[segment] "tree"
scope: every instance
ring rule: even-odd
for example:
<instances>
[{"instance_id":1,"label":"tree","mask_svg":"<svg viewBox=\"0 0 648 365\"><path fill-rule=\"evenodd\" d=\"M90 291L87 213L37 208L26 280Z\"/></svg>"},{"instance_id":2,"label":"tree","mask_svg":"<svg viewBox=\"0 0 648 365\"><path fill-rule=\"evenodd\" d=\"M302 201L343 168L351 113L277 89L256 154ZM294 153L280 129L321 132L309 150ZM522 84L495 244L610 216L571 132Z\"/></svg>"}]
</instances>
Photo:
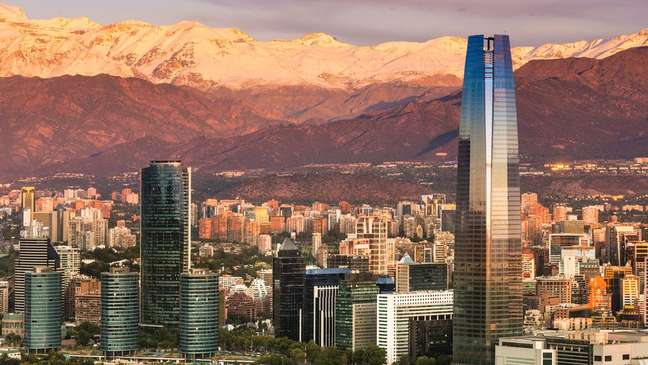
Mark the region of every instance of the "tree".
<instances>
[{"instance_id":1,"label":"tree","mask_svg":"<svg viewBox=\"0 0 648 365\"><path fill-rule=\"evenodd\" d=\"M415 365L436 365L437 363L435 358L430 358L426 356L421 356L417 358L415 362Z\"/></svg>"},{"instance_id":2,"label":"tree","mask_svg":"<svg viewBox=\"0 0 648 365\"><path fill-rule=\"evenodd\" d=\"M386 354L385 350L377 346L373 345L363 349L359 349L352 353L351 358L352 364L357 365L382 365L386 363Z\"/></svg>"},{"instance_id":3,"label":"tree","mask_svg":"<svg viewBox=\"0 0 648 365\"><path fill-rule=\"evenodd\" d=\"M271 354L262 357L254 363L257 363L255 364L268 365L296 365L296 362L294 360L290 359L283 355L275 354Z\"/></svg>"}]
</instances>

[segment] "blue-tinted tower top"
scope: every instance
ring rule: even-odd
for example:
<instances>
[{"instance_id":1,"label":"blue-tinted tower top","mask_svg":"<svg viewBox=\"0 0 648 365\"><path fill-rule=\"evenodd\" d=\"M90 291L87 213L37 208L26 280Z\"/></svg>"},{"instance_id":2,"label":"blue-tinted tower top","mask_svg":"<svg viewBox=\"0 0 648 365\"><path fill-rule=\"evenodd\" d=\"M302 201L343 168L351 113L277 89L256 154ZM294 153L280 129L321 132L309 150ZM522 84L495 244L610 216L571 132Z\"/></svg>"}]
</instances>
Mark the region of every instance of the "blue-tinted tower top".
<instances>
[{"instance_id":1,"label":"blue-tinted tower top","mask_svg":"<svg viewBox=\"0 0 648 365\"><path fill-rule=\"evenodd\" d=\"M454 321L453 326L454 364L494 364L494 345L500 337L520 335L522 331L520 204L518 133L514 78L511 58L509 37L505 35L486 36L476 35L468 38L461 112L458 159Z\"/></svg>"}]
</instances>

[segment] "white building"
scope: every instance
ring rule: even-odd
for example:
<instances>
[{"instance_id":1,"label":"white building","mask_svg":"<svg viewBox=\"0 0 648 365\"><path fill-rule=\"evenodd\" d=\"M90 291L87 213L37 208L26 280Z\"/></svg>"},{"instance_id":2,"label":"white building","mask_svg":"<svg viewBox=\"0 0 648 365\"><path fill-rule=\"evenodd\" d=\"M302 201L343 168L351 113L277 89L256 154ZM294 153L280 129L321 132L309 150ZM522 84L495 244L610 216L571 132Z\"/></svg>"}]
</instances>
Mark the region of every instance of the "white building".
<instances>
[{"instance_id":1,"label":"white building","mask_svg":"<svg viewBox=\"0 0 648 365\"><path fill-rule=\"evenodd\" d=\"M501 338L496 346L495 361L495 365L557 365L557 352L553 349L547 349L544 337L514 337L512 338Z\"/></svg>"},{"instance_id":2,"label":"white building","mask_svg":"<svg viewBox=\"0 0 648 365\"><path fill-rule=\"evenodd\" d=\"M403 356L409 355L409 318L415 318L429 320L446 320L452 318L453 308L453 290L447 290L443 291L418 291L407 293L393 293L379 294L377 301L377 345L386 351L387 364L390 365L398 361Z\"/></svg>"}]
</instances>

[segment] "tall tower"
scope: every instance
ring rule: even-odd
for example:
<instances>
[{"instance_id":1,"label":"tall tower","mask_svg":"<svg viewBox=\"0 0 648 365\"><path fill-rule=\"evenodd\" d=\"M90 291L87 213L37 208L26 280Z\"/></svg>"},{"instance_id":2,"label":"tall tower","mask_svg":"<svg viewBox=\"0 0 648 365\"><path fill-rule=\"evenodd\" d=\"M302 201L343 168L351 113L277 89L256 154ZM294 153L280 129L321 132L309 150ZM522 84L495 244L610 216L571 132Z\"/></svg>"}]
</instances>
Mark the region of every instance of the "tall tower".
<instances>
[{"instance_id":1,"label":"tall tower","mask_svg":"<svg viewBox=\"0 0 648 365\"><path fill-rule=\"evenodd\" d=\"M181 275L180 298L179 349L186 359L191 360L211 357L218 351L218 320L219 306L218 275L203 269L195 269Z\"/></svg>"},{"instance_id":2,"label":"tall tower","mask_svg":"<svg viewBox=\"0 0 648 365\"><path fill-rule=\"evenodd\" d=\"M19 252L15 259L15 267L14 271L15 285L14 294L15 312L24 312L25 308L25 273L32 271L38 266L43 266L52 269L56 269L60 267L60 259L57 252L52 245L49 239L21 239L19 242Z\"/></svg>"},{"instance_id":3,"label":"tall tower","mask_svg":"<svg viewBox=\"0 0 648 365\"><path fill-rule=\"evenodd\" d=\"M515 88L511 59L509 36L503 35L488 37L475 35L468 38L462 101L458 157L456 231L454 284L453 363L475 365L494 364L494 347L500 337L522 335L522 318L520 202L518 142Z\"/></svg>"},{"instance_id":4,"label":"tall tower","mask_svg":"<svg viewBox=\"0 0 648 365\"><path fill-rule=\"evenodd\" d=\"M295 341L299 341L301 333L301 313L303 306L304 283L305 267L303 257L300 255L299 250L291 240L286 238L279 249L277 255L273 260L273 323L275 327L275 337L286 337Z\"/></svg>"},{"instance_id":5,"label":"tall tower","mask_svg":"<svg viewBox=\"0 0 648 365\"><path fill-rule=\"evenodd\" d=\"M61 346L61 326L62 320L61 283L61 273L50 268L38 266L31 271L25 273L25 312L24 317L25 339L25 348L31 353L41 353L53 351L57 351Z\"/></svg>"},{"instance_id":6,"label":"tall tower","mask_svg":"<svg viewBox=\"0 0 648 365\"><path fill-rule=\"evenodd\" d=\"M191 169L183 167L180 161L152 161L147 168L142 169L141 176L141 285L142 289L141 316L142 324L156 326L177 326L179 318L180 273L189 271L190 265L191 233L190 225L191 219Z\"/></svg>"},{"instance_id":7,"label":"tall tower","mask_svg":"<svg viewBox=\"0 0 648 365\"><path fill-rule=\"evenodd\" d=\"M139 276L136 272L120 271L114 269L110 272L101 273L101 349L108 358L130 354L138 349L139 299Z\"/></svg>"}]
</instances>

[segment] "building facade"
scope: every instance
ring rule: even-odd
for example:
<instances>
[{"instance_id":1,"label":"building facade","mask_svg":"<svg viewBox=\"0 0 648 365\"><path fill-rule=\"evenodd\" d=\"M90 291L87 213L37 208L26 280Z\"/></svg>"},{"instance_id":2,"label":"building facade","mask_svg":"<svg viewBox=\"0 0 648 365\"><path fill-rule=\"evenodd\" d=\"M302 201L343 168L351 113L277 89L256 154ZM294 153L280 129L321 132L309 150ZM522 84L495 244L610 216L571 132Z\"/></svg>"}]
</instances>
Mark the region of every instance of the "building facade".
<instances>
[{"instance_id":1,"label":"building facade","mask_svg":"<svg viewBox=\"0 0 648 365\"><path fill-rule=\"evenodd\" d=\"M14 273L15 279L14 300L16 312L24 312L25 306L25 273L32 270L38 266L48 267L54 269L59 268L59 259L57 254L49 239L21 239L19 243L20 250L15 260L15 266Z\"/></svg>"},{"instance_id":2,"label":"building facade","mask_svg":"<svg viewBox=\"0 0 648 365\"><path fill-rule=\"evenodd\" d=\"M152 161L149 167L142 169L141 176L141 283L142 291L141 320L143 325L164 326L177 326L179 319L179 296L180 274L190 269L191 241L191 169L183 167L180 161Z\"/></svg>"},{"instance_id":3,"label":"building facade","mask_svg":"<svg viewBox=\"0 0 648 365\"><path fill-rule=\"evenodd\" d=\"M139 274L132 272L103 272L101 276L101 349L107 357L122 356L131 353L138 349L139 311Z\"/></svg>"},{"instance_id":4,"label":"building facade","mask_svg":"<svg viewBox=\"0 0 648 365\"><path fill-rule=\"evenodd\" d=\"M42 353L59 350L61 346L61 330L62 318L61 273L46 267L37 267L33 271L25 272L25 300L24 329L25 333L24 344L27 351L35 353Z\"/></svg>"},{"instance_id":5,"label":"building facade","mask_svg":"<svg viewBox=\"0 0 648 365\"><path fill-rule=\"evenodd\" d=\"M472 365L493 364L495 359L495 347L500 337L521 335L523 322L522 301L520 195L518 143L514 76L512 68L509 37L505 35L490 37L475 35L468 39L461 112L458 158L456 235L454 268L455 306L453 326L453 360L455 364L468 364Z\"/></svg>"},{"instance_id":6,"label":"building facade","mask_svg":"<svg viewBox=\"0 0 648 365\"><path fill-rule=\"evenodd\" d=\"M286 337L295 341L299 341L301 336L301 313L303 306L304 284L304 279L305 267L303 258L295 244L289 239L285 239L273 260L273 322L275 330L275 337Z\"/></svg>"},{"instance_id":7,"label":"building facade","mask_svg":"<svg viewBox=\"0 0 648 365\"><path fill-rule=\"evenodd\" d=\"M407 293L399 293L379 294L377 298L377 333L376 342L378 346L386 351L387 365L391 365L399 361L402 357L409 356L410 336L410 320L444 321L451 320L453 316L453 290L443 291L422 291Z\"/></svg>"},{"instance_id":8,"label":"building facade","mask_svg":"<svg viewBox=\"0 0 648 365\"><path fill-rule=\"evenodd\" d=\"M180 275L180 312L179 345L180 352L188 359L208 358L214 355L218 349L218 302L218 276L205 270L195 270Z\"/></svg>"},{"instance_id":9,"label":"building facade","mask_svg":"<svg viewBox=\"0 0 648 365\"><path fill-rule=\"evenodd\" d=\"M374 281L352 281L342 280L339 285L338 294L336 304L335 333L336 331L335 345L338 349L354 351L358 349L365 348L376 344L376 306L379 289Z\"/></svg>"}]
</instances>

